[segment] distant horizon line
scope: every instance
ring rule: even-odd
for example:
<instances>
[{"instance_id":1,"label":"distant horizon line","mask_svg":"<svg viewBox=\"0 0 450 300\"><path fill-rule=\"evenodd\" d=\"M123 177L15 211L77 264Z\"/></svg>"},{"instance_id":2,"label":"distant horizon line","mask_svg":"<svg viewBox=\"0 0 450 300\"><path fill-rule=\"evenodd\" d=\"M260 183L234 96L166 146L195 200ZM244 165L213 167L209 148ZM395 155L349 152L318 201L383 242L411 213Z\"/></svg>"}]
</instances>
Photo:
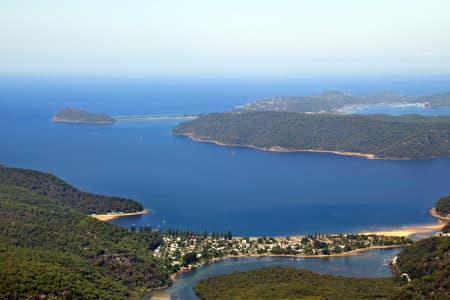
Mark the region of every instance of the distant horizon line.
<instances>
[{"instance_id":1,"label":"distant horizon line","mask_svg":"<svg viewBox=\"0 0 450 300\"><path fill-rule=\"evenodd\" d=\"M126 79L155 79L166 80L170 79L179 80L212 80L210 81L222 80L276 81L291 80L331 80L344 81L348 80L363 81L373 80L400 81L410 80L419 81L430 81L434 80L445 81L450 81L450 71L447 73L435 73L425 74L421 73L413 74L380 74L370 74L368 73L363 76L360 74L337 74L333 73L327 74L274 74L266 75L245 73L243 74L221 74L217 73L205 74L189 74L185 73L179 74L171 74L163 73L159 74L151 73L147 73L95 72L77 73L79 72L4 72L0 71L0 78L34 78L38 77L42 79L46 78L51 79L55 78L68 79L72 78L76 79L90 78L99 79L106 78Z\"/></svg>"}]
</instances>

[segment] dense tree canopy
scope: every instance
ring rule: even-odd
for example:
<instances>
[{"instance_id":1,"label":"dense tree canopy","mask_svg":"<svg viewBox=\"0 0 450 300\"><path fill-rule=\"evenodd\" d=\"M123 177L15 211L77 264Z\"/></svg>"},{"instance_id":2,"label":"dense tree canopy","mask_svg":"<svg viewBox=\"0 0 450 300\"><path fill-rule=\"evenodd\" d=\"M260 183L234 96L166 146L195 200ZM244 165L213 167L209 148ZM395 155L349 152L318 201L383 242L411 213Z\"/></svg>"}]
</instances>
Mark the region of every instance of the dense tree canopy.
<instances>
[{"instance_id":1,"label":"dense tree canopy","mask_svg":"<svg viewBox=\"0 0 450 300\"><path fill-rule=\"evenodd\" d=\"M112 124L116 122L116 120L110 116L105 114L95 114L87 111L74 108L66 108L62 110L57 114L53 117L53 121L58 122L79 123L102 124Z\"/></svg>"},{"instance_id":2,"label":"dense tree canopy","mask_svg":"<svg viewBox=\"0 0 450 300\"><path fill-rule=\"evenodd\" d=\"M450 196L447 196L440 198L439 201L438 201L435 206L437 213L443 216L446 216L450 214Z\"/></svg>"},{"instance_id":3,"label":"dense tree canopy","mask_svg":"<svg viewBox=\"0 0 450 300\"><path fill-rule=\"evenodd\" d=\"M203 299L281 299L334 299L338 300L345 299L389 299L398 289L395 285L395 280L391 278L370 279L350 278L328 275L320 275L310 271L291 268L272 267L258 269L246 272L233 273L205 279L195 285L195 292Z\"/></svg>"},{"instance_id":4,"label":"dense tree canopy","mask_svg":"<svg viewBox=\"0 0 450 300\"><path fill-rule=\"evenodd\" d=\"M252 146L267 150L278 150L287 151L310 150L347 152L353 152L367 154L372 154L379 158L402 159L418 159L450 156L450 117L427 117L415 115L396 116L376 115L367 116L357 115L309 114L286 112L263 111L243 113L216 113L201 116L194 120L179 124L174 130L174 134L188 135L194 138L206 141L213 141L228 145Z\"/></svg>"},{"instance_id":5,"label":"dense tree canopy","mask_svg":"<svg viewBox=\"0 0 450 300\"><path fill-rule=\"evenodd\" d=\"M400 295L401 299L450 299L450 237L434 237L419 241L401 251L398 256L398 274L406 273L410 276L411 282L407 284Z\"/></svg>"},{"instance_id":6,"label":"dense tree canopy","mask_svg":"<svg viewBox=\"0 0 450 300\"><path fill-rule=\"evenodd\" d=\"M162 264L153 258L151 250L163 241L158 233L145 231L133 233L124 228L102 222L78 212L60 201L13 185L0 184L0 299L34 298L40 295L64 297L69 296L81 299L121 299L138 295L150 288L163 286L169 284L170 280Z\"/></svg>"},{"instance_id":7,"label":"dense tree canopy","mask_svg":"<svg viewBox=\"0 0 450 300\"><path fill-rule=\"evenodd\" d=\"M25 169L4 167L0 165L0 184L14 185L41 195L56 199L85 214L114 212L118 211L125 212L135 212L143 210L142 205L134 200L111 196L96 195L91 193L80 191L62 180L53 175L37 171Z\"/></svg>"}]
</instances>

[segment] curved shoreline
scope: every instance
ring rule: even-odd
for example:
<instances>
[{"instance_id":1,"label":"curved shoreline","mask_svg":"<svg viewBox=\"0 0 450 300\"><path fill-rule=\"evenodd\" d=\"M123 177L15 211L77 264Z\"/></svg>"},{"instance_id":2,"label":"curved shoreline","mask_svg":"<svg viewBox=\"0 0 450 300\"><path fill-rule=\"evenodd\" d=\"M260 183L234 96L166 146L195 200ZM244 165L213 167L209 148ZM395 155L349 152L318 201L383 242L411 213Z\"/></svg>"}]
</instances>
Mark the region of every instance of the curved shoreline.
<instances>
[{"instance_id":1,"label":"curved shoreline","mask_svg":"<svg viewBox=\"0 0 450 300\"><path fill-rule=\"evenodd\" d=\"M249 257L278 257L299 258L303 258L307 259L312 258L322 258L345 257L358 255L371 250L380 249L402 248L408 245L389 245L387 246L373 246L365 248L357 249L337 254L321 255L289 255L285 254L281 255L271 254L257 254L235 255L228 255L221 258L214 258L192 266L184 267L178 271L170 275L171 279L174 281L179 274L188 272L206 264L224 260L229 258L234 259ZM395 228L371 232L357 233L363 235L370 235L372 234L390 236L399 236L408 237L412 235L430 233L443 227L450 221L450 217L444 217L438 214L434 206L429 211L429 215L437 219L437 224L432 224L403 226L399 228Z\"/></svg>"},{"instance_id":2,"label":"curved shoreline","mask_svg":"<svg viewBox=\"0 0 450 300\"><path fill-rule=\"evenodd\" d=\"M433 224L429 224L413 225L402 226L398 228L391 228L383 229L371 232L367 232L359 233L366 235L372 234L390 236L399 236L408 237L412 235L432 233L432 232L443 228L450 221L450 217L446 217L439 215L436 211L435 207L432 207L428 212L430 216L436 219L437 223Z\"/></svg>"},{"instance_id":3,"label":"curved shoreline","mask_svg":"<svg viewBox=\"0 0 450 300\"><path fill-rule=\"evenodd\" d=\"M124 217L140 215L148 214L151 211L147 209L143 209L142 211L131 213L125 213L121 212L104 214L91 214L90 216L98 220L103 221L109 221L117 218Z\"/></svg>"},{"instance_id":4,"label":"curved shoreline","mask_svg":"<svg viewBox=\"0 0 450 300\"><path fill-rule=\"evenodd\" d=\"M248 144L228 144L218 141L205 138L198 137L191 133L173 133L174 135L187 137L192 140L198 142L210 143L221 146L232 147L241 147L250 148L262 151L286 153L304 152L319 153L324 153L340 155L345 156L362 157L371 160L414 160L417 158L399 157L379 157L375 154L355 152L343 151L329 150L307 149L291 149L279 146L264 147L260 147ZM430 157L428 158L422 158L425 159L432 159L436 157Z\"/></svg>"},{"instance_id":5,"label":"curved shoreline","mask_svg":"<svg viewBox=\"0 0 450 300\"><path fill-rule=\"evenodd\" d=\"M450 216L448 216L446 217L441 215L437 212L435 207L432 207L429 211L430 216L431 216L441 221L446 222L450 222Z\"/></svg>"},{"instance_id":6,"label":"curved shoreline","mask_svg":"<svg viewBox=\"0 0 450 300\"><path fill-rule=\"evenodd\" d=\"M390 228L382 229L374 231L363 232L359 234L368 235L375 234L377 235L392 236L397 236L408 237L412 235L432 233L434 231L442 228L446 224L443 222L438 220L438 222L434 224L412 225L402 226L398 228Z\"/></svg>"},{"instance_id":7,"label":"curved shoreline","mask_svg":"<svg viewBox=\"0 0 450 300\"><path fill-rule=\"evenodd\" d=\"M183 273L189 272L204 265L228 259L239 259L249 257L275 257L298 258L310 259L311 258L327 258L342 257L355 256L371 250L380 249L389 249L406 247L408 245L390 245L386 246L373 246L365 248L357 249L342 253L337 254L323 255L287 255L261 254L229 255L219 258L213 258L197 264L186 267L183 267L178 271L170 275L171 280L175 280L177 276ZM437 218L437 224L432 224L409 226L403 226L399 229L388 229L384 231L378 231L370 233L358 233L361 234L373 234L391 236L402 236L407 237L414 234L425 233L430 233L435 230L440 229L448 223L450 222L450 217L444 217L438 214L434 206L428 211L431 217ZM171 299L163 296L157 299Z\"/></svg>"},{"instance_id":8,"label":"curved shoreline","mask_svg":"<svg viewBox=\"0 0 450 300\"><path fill-rule=\"evenodd\" d=\"M226 259L238 259L250 257L258 257L256 258L266 257L294 258L315 259L327 258L342 257L355 256L371 250L382 249L404 248L407 245L389 245L387 246L373 246L365 248L357 249L349 251L342 253L336 254L322 255L324 254L316 255L303 255L283 254L279 255L273 254L257 254L235 255L229 255L219 258L214 258L201 263L196 264L188 267L184 267L170 276L171 280L175 280L177 276L183 273L189 272L197 268L207 264L222 261Z\"/></svg>"}]
</instances>

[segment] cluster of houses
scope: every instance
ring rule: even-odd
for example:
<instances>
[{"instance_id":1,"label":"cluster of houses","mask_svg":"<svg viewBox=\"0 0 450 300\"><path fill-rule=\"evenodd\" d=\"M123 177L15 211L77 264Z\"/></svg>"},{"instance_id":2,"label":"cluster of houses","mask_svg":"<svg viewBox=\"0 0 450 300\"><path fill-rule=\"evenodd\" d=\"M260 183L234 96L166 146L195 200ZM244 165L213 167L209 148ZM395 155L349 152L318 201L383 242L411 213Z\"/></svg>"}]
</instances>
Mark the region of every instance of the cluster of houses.
<instances>
[{"instance_id":1,"label":"cluster of houses","mask_svg":"<svg viewBox=\"0 0 450 300\"><path fill-rule=\"evenodd\" d=\"M163 260L175 270L181 267L190 265L215 259L220 259L225 257L242 256L286 255L299 256L333 255L340 254L355 250L373 247L384 246L406 245L413 242L405 237L395 237L372 235L346 234L333 235L321 234L315 234L306 236L278 238L268 237L251 238L249 237L220 237L202 236L198 235L194 236L185 236L163 235L163 242L153 253L153 255Z\"/></svg>"}]
</instances>

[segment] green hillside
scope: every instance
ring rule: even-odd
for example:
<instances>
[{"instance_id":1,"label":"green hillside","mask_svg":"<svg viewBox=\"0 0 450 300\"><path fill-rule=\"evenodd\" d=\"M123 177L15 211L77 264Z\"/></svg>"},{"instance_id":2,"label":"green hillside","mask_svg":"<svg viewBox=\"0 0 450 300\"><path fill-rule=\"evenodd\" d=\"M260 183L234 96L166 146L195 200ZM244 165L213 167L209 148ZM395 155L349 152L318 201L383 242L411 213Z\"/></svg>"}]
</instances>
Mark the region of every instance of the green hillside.
<instances>
[{"instance_id":1,"label":"green hillside","mask_svg":"<svg viewBox=\"0 0 450 300\"><path fill-rule=\"evenodd\" d=\"M348 278L339 276L326 275L322 275L309 271L292 268L272 267L253 270L246 272L232 273L202 280L195 286L196 293L203 299L300 299L311 300L325 299L330 300L334 299L338 300L345 299L390 299L397 289L393 278L367 279Z\"/></svg>"},{"instance_id":2,"label":"green hillside","mask_svg":"<svg viewBox=\"0 0 450 300\"><path fill-rule=\"evenodd\" d=\"M435 237L419 241L401 251L398 256L398 267L397 271L398 275L405 273L410 276L411 282L406 284L398 298L405 299L450 299L450 237Z\"/></svg>"},{"instance_id":3,"label":"green hillside","mask_svg":"<svg viewBox=\"0 0 450 300\"><path fill-rule=\"evenodd\" d=\"M310 114L264 111L266 112L234 113L217 113L200 116L198 119L179 124L174 130L174 134L183 135L188 135L201 140L218 142L229 145L253 146L263 149L267 149L279 147L289 151L304 150L311 150L349 152L372 154L379 158L398 159L418 159L450 156L450 117L427 117L415 115L396 116L376 115L366 116L356 115Z\"/></svg>"},{"instance_id":4,"label":"green hillside","mask_svg":"<svg viewBox=\"0 0 450 300\"><path fill-rule=\"evenodd\" d=\"M105 114L95 114L87 111L74 108L65 108L53 117L54 122L76 123L99 124L112 124L116 122L116 120L110 116Z\"/></svg>"},{"instance_id":5,"label":"green hillside","mask_svg":"<svg viewBox=\"0 0 450 300\"><path fill-rule=\"evenodd\" d=\"M436 203L435 207L437 212L442 216L446 216L450 214L450 196L446 196L444 197L443 197Z\"/></svg>"},{"instance_id":6,"label":"green hillside","mask_svg":"<svg viewBox=\"0 0 450 300\"><path fill-rule=\"evenodd\" d=\"M11 185L0 184L0 299L34 299L42 296L70 299L114 299L135 298L150 288L163 286L170 283L167 273L161 263L153 258L151 250L156 248L162 241L159 234L148 231L135 233L113 225L96 220L73 209L56 199L45 196Z\"/></svg>"},{"instance_id":7,"label":"green hillside","mask_svg":"<svg viewBox=\"0 0 450 300\"><path fill-rule=\"evenodd\" d=\"M118 211L125 212L135 212L143 210L142 205L134 200L110 196L97 195L90 193L80 191L62 180L53 175L37 171L25 169L4 167L0 165L0 184L12 185L25 189L34 193L56 199L65 204L85 214L114 212Z\"/></svg>"}]
</instances>

